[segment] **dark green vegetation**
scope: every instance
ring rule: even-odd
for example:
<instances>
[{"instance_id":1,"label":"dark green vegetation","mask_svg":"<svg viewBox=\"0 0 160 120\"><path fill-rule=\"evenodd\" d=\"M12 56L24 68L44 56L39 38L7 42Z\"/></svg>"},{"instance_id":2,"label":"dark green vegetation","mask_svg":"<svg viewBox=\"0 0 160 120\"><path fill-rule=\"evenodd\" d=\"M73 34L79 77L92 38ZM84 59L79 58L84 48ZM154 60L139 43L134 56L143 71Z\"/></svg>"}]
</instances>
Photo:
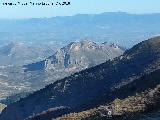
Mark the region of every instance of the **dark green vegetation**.
<instances>
[{"instance_id":1,"label":"dark green vegetation","mask_svg":"<svg viewBox=\"0 0 160 120\"><path fill-rule=\"evenodd\" d=\"M138 120L143 118L147 118L147 114L145 113L150 113L150 115L154 114L154 112L158 111L160 106L160 80L159 73L160 75L160 70L158 70L156 71L151 73L141 77L142 78L137 79L130 83L114 90L111 94L113 94L111 96L115 95L119 97L112 102L108 104L107 102L105 105L105 103L100 106L96 108L81 112L77 113L72 113L56 119L59 120L91 120L108 119L106 120L113 118L111 119L117 120L121 119L122 120ZM109 116L108 113L110 109L112 112L112 116ZM110 108L109 110L105 109L109 107ZM145 85L143 86L141 85L145 83ZM130 96L126 95L128 94L132 96ZM124 97L127 96L129 97ZM133 89L134 87L134 91Z\"/></svg>"},{"instance_id":2,"label":"dark green vegetation","mask_svg":"<svg viewBox=\"0 0 160 120\"><path fill-rule=\"evenodd\" d=\"M14 94L9 96L5 99L1 100L1 103L7 105L8 105L15 102L20 100L20 99L25 97L29 95L30 94L32 93L29 92L20 92L22 93Z\"/></svg>"},{"instance_id":3,"label":"dark green vegetation","mask_svg":"<svg viewBox=\"0 0 160 120\"><path fill-rule=\"evenodd\" d=\"M136 93L143 95L142 93L146 90L152 89L154 91L160 82L159 72L160 66L160 37L156 37L140 43L134 46L134 47L127 51L121 56L112 60L106 62L102 64L85 70L74 74L61 80L55 82L38 91L19 101L10 105L6 108L4 110L0 116L1 120L21 120L26 118L30 116L34 116L33 113L36 114L40 113L51 108L56 108L62 106L69 108L72 111L77 112L97 107L101 105L112 103L116 98L123 99L125 100L117 100L121 103L127 103L127 98L132 101L132 98L135 102L139 102ZM153 92L157 96L159 101L159 87L157 92ZM57 118L53 111L52 117L46 119ZM58 117L68 113L68 111L64 112ZM158 101L152 106L157 106ZM151 92L147 92L143 94L145 95L149 93ZM135 98L129 97L127 96L135 96ZM133 103L128 102L128 106L129 105ZM130 107L124 106L128 109ZM151 101L154 96L150 99ZM142 110L138 110L141 112Z\"/></svg>"}]
</instances>

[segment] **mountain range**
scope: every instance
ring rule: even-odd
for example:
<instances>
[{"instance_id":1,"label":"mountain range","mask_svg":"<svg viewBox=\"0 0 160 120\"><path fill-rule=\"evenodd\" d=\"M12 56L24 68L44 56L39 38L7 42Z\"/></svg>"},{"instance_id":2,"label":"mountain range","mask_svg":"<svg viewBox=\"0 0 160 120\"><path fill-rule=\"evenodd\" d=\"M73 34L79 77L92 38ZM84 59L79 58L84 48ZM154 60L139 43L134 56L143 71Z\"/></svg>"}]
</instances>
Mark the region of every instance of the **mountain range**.
<instances>
[{"instance_id":1,"label":"mountain range","mask_svg":"<svg viewBox=\"0 0 160 120\"><path fill-rule=\"evenodd\" d=\"M84 116L82 119L97 119L105 117L109 117L106 114L110 108L113 117L120 117L126 115L125 117L139 113L152 112L153 108L155 110L159 110L158 106L160 102L159 99L160 95L159 89L160 79L159 75L160 63L160 37L156 37L145 41L141 42L125 52L123 55L107 61L99 65L83 70L63 79L59 80L32 94L25 98L22 98L21 100L7 106L2 112L0 119L3 120L18 120L29 119L36 120L38 115L38 120L46 120L46 116L48 120L57 118L63 116L62 118L67 120L71 116L74 120L75 117ZM64 116L69 116L69 117L63 118ZM71 113L73 114L68 115L64 115ZM112 106L108 108L105 106L111 106ZM81 112L87 110L87 112ZM77 112L77 114L72 113Z\"/></svg>"},{"instance_id":2,"label":"mountain range","mask_svg":"<svg viewBox=\"0 0 160 120\"><path fill-rule=\"evenodd\" d=\"M101 43L107 40L112 43L115 43L121 46L125 46L125 47L129 48L143 40L152 36L159 35L160 31L156 26L160 26L159 19L160 21L160 14L132 14L121 12L107 12L109 13L93 14L78 14L74 16L68 16L48 18L40 18L13 20L0 20L0 35L1 41L0 39L1 44L11 41L20 41L31 42L36 44L45 42L47 43L52 42L55 44L59 44L66 45L75 40L80 40L84 38L88 38Z\"/></svg>"}]
</instances>

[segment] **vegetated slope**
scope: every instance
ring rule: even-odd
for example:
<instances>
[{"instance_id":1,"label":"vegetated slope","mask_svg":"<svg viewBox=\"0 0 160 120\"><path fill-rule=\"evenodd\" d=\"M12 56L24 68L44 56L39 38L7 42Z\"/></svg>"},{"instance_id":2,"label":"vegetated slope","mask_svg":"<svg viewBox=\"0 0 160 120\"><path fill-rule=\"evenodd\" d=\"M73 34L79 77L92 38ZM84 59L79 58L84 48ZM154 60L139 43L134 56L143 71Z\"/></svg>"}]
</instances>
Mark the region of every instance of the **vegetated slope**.
<instances>
[{"instance_id":1,"label":"vegetated slope","mask_svg":"<svg viewBox=\"0 0 160 120\"><path fill-rule=\"evenodd\" d=\"M7 105L8 105L15 102L20 100L20 99L25 97L32 93L33 92L28 92L22 91L24 92L16 93L13 92L12 95L6 95L7 97L1 100L0 103Z\"/></svg>"},{"instance_id":2,"label":"vegetated slope","mask_svg":"<svg viewBox=\"0 0 160 120\"><path fill-rule=\"evenodd\" d=\"M64 106L68 107L74 111L81 111L87 109L92 108L103 102L104 100L100 98L105 97L106 102L110 102L115 99L116 96L111 97L110 94L113 90L132 81L136 78L138 78L145 74L152 72L160 68L160 37L157 37L140 43L124 53L124 55L117 58L112 61L108 61L100 65L74 74L69 77L65 78L47 86L43 89L36 92L26 98L22 99L19 101L10 105L4 109L0 117L1 119L6 120L20 120L28 117L32 115L33 113L36 114L54 107Z\"/></svg>"},{"instance_id":3,"label":"vegetated slope","mask_svg":"<svg viewBox=\"0 0 160 120\"><path fill-rule=\"evenodd\" d=\"M134 96L131 96L121 100L120 99L116 99L111 103L107 105L100 106L100 107L77 113L71 113L62 117L57 118L56 120L112 120L110 119L116 120L120 120L118 119L125 120L140 120L144 117L147 119L151 118L149 119L151 119L153 115L151 114L155 112L155 110L159 110L160 96L160 86L158 86L153 89L151 89L142 93L138 94ZM51 118L50 116L46 116L46 118L40 120L46 120L44 119L51 120ZM109 116L109 113L111 110L112 116ZM36 120L34 116L33 118L29 120ZM150 112L150 116L147 117L147 116ZM43 118L42 116L38 118ZM112 109L108 109L108 107L110 108ZM157 117L158 119L158 116ZM156 117L155 118L156 120Z\"/></svg>"},{"instance_id":4,"label":"vegetated slope","mask_svg":"<svg viewBox=\"0 0 160 120\"><path fill-rule=\"evenodd\" d=\"M119 88L113 90L110 94L111 98L113 97L116 98L113 102L107 103L105 99L106 98L105 96L102 98L104 103L99 106L100 107L95 108L85 111L77 113L72 113L56 119L58 120L71 120L69 119L76 120L93 120L106 119L110 119L119 120L117 119L126 120L133 120L140 119L143 117L148 117L144 115L146 115L149 113L153 113L160 110L159 108L160 100L160 80L159 73L160 75L160 70L155 70L157 71L152 72L132 81L132 82L129 83L125 85L123 85ZM49 116L45 118L49 119L48 120L53 118ZM35 120L36 117L33 117L33 118L29 120ZM110 111L112 116L108 115Z\"/></svg>"}]
</instances>

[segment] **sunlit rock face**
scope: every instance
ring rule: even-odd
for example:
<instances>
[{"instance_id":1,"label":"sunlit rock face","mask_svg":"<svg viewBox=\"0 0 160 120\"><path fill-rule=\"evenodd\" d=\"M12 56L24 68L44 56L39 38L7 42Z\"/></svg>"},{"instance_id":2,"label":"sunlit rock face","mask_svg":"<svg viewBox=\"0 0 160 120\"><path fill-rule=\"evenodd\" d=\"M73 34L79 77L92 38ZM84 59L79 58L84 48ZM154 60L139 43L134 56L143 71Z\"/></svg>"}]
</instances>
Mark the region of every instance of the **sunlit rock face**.
<instances>
[{"instance_id":1,"label":"sunlit rock face","mask_svg":"<svg viewBox=\"0 0 160 120\"><path fill-rule=\"evenodd\" d=\"M114 58L119 56L123 54L124 50L117 45L115 44L104 43L102 44L98 44L91 41L82 41L78 42L73 42L66 46L60 49L52 56L41 62L25 66L27 72L28 71L34 71L34 66L42 66L38 68L41 69L49 70L50 69L55 70L60 69L71 70L75 71L73 70L85 69L99 64L104 62L108 60L112 60ZM38 70L37 68L36 70ZM29 67L30 66L32 67Z\"/></svg>"}]
</instances>

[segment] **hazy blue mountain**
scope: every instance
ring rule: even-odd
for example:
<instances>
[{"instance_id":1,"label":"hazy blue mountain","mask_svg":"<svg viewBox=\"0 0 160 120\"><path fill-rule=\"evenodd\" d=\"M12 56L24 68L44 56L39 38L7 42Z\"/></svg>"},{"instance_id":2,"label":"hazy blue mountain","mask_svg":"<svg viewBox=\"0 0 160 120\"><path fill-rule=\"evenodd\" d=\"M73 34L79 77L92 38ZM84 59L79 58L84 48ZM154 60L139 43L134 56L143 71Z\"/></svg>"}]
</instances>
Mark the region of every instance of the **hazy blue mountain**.
<instances>
[{"instance_id":1,"label":"hazy blue mountain","mask_svg":"<svg viewBox=\"0 0 160 120\"><path fill-rule=\"evenodd\" d=\"M12 42L8 44L0 47L0 66L14 65L18 66L31 63L42 60L54 54L55 52L58 48L57 47L59 46L56 46L48 44L49 45L45 44L36 44L38 45L24 43L20 42Z\"/></svg>"},{"instance_id":2,"label":"hazy blue mountain","mask_svg":"<svg viewBox=\"0 0 160 120\"><path fill-rule=\"evenodd\" d=\"M160 37L156 37L140 43L128 50L121 56L112 60L107 61L104 63L99 65L74 74L61 80L55 82L38 91L19 101L10 105L2 111L0 118L2 120L21 120L35 114L40 113L51 108L56 108L62 106L66 107L70 109L75 112L76 111L81 111L95 107L102 104L111 102L118 97L123 98L136 94L136 92L143 92L144 89L154 88L160 83L159 79L160 57ZM159 89L156 89L156 94L159 95ZM159 96L155 96L156 100L158 100ZM152 80L152 75L149 74L153 74L153 83ZM127 94L121 94L125 92ZM137 87L134 85L138 85Z\"/></svg>"},{"instance_id":3,"label":"hazy blue mountain","mask_svg":"<svg viewBox=\"0 0 160 120\"><path fill-rule=\"evenodd\" d=\"M94 14L80 14L73 16L56 17L50 18L35 18L31 19L13 20L0 20L0 36L1 40L0 41L1 43L9 41L22 41L38 43L41 42L48 42L52 41L56 44L68 44L73 41L81 39L86 38L94 39L97 42L103 42L107 40L111 41L110 42L118 44L122 46L129 47L130 47L143 40L152 36L160 34L160 31L157 26L160 26L159 19L160 21L160 14L129 14L121 12L108 12L110 13Z\"/></svg>"}]
</instances>

